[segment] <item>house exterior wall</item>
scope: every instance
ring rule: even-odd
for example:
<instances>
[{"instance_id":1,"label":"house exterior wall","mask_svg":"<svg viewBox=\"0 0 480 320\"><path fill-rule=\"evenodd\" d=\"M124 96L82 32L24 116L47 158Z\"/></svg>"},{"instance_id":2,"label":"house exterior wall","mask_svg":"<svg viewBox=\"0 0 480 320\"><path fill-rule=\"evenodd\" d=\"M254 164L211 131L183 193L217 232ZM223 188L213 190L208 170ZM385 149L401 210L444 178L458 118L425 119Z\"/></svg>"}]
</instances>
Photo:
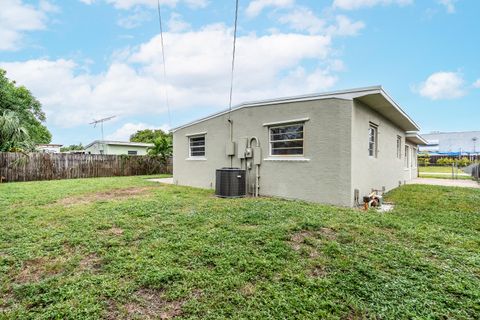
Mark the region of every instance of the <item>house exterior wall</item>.
<instances>
[{"instance_id":1,"label":"house exterior wall","mask_svg":"<svg viewBox=\"0 0 480 320\"><path fill-rule=\"evenodd\" d=\"M405 140L405 131L399 128L390 121L360 102L355 100L353 104L352 133L352 188L351 193L353 206L354 189L360 190L360 202L364 195L368 195L373 189L380 190L384 187L388 191L397 187L405 182L417 176L417 168L412 166L416 163L414 149L418 147ZM378 126L377 153L376 157L369 156L368 147L368 130L371 122ZM410 146L410 166L405 168L405 143ZM401 157L397 158L397 137L401 136Z\"/></svg>"},{"instance_id":2,"label":"house exterior wall","mask_svg":"<svg viewBox=\"0 0 480 320\"><path fill-rule=\"evenodd\" d=\"M105 148L105 150L104 154L109 155L127 155L129 150L130 151L137 151L137 155L146 155L147 153L147 147L137 146L133 146L113 145L105 144L104 150ZM99 143L96 143L91 146L85 149L86 154L87 153L96 154L101 154L101 150L103 149L103 145Z\"/></svg>"},{"instance_id":3,"label":"house exterior wall","mask_svg":"<svg viewBox=\"0 0 480 320\"><path fill-rule=\"evenodd\" d=\"M260 195L273 196L349 206L351 205L351 138L352 100L327 99L314 101L288 103L258 107L245 108L233 111L231 115L233 122L233 140L238 143L239 138L256 136L259 140L262 151L262 163L260 167ZM207 188L215 188L215 169L230 166L229 157L226 156L226 144L229 139L228 115L222 115L175 131L173 137L174 152L173 157L173 179L176 184ZM269 155L269 127L262 124L285 121L308 118L304 126L304 154L302 158L275 157ZM200 161L189 158L189 135L206 132L206 157ZM233 160L233 166L245 168L245 160L241 163L237 156L238 149ZM249 185L254 181L254 166L252 170L247 170Z\"/></svg>"}]
</instances>

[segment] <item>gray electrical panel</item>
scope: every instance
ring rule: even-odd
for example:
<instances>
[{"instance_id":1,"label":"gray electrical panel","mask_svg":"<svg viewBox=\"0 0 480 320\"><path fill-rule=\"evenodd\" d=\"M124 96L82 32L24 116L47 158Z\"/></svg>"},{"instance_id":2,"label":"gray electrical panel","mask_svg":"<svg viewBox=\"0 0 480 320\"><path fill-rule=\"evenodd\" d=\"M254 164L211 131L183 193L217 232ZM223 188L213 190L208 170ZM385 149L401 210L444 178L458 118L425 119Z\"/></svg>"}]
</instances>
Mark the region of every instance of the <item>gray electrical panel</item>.
<instances>
[{"instance_id":1,"label":"gray electrical panel","mask_svg":"<svg viewBox=\"0 0 480 320\"><path fill-rule=\"evenodd\" d=\"M234 156L235 154L235 143L231 141L227 141L226 146L226 155L229 156Z\"/></svg>"},{"instance_id":2,"label":"gray electrical panel","mask_svg":"<svg viewBox=\"0 0 480 320\"><path fill-rule=\"evenodd\" d=\"M245 159L245 151L247 147L247 138L240 138L238 139L237 148L237 157L240 159Z\"/></svg>"}]
</instances>

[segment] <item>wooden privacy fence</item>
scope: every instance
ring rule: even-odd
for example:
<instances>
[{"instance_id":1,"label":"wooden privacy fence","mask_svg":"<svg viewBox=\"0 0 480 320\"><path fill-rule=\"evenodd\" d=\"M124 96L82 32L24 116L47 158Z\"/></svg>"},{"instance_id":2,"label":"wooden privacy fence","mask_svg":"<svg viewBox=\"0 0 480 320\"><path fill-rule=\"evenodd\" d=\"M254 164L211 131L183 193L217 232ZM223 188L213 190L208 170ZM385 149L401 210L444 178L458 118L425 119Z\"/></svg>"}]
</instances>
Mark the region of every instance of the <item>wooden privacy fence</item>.
<instances>
[{"instance_id":1,"label":"wooden privacy fence","mask_svg":"<svg viewBox=\"0 0 480 320\"><path fill-rule=\"evenodd\" d=\"M27 181L64 179L118 176L147 175L154 174L172 173L172 163L170 158L166 164L160 157L152 156L103 155L65 154L31 153L27 154L21 153L8 153L0 152L0 182Z\"/></svg>"}]
</instances>

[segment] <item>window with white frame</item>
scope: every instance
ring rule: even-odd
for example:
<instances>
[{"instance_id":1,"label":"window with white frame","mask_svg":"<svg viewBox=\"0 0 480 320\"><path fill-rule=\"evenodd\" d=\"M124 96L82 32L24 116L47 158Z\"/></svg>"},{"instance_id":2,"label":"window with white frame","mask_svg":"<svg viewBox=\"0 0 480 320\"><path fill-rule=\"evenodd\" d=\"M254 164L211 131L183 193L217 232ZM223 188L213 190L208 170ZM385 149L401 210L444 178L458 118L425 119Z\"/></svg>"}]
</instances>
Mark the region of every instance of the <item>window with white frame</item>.
<instances>
[{"instance_id":1,"label":"window with white frame","mask_svg":"<svg viewBox=\"0 0 480 320\"><path fill-rule=\"evenodd\" d=\"M372 123L370 123L368 133L368 140L369 142L368 153L370 157L377 157L377 150L378 130L378 126Z\"/></svg>"},{"instance_id":2,"label":"window with white frame","mask_svg":"<svg viewBox=\"0 0 480 320\"><path fill-rule=\"evenodd\" d=\"M410 166L410 149L408 145L405 145L405 158L404 162L405 168L409 168Z\"/></svg>"},{"instance_id":3,"label":"window with white frame","mask_svg":"<svg viewBox=\"0 0 480 320\"><path fill-rule=\"evenodd\" d=\"M417 166L417 149L415 148L413 148L412 152L412 156L411 163L412 167L416 168Z\"/></svg>"},{"instance_id":4,"label":"window with white frame","mask_svg":"<svg viewBox=\"0 0 480 320\"><path fill-rule=\"evenodd\" d=\"M282 125L269 128L270 142L270 156L303 156L304 152L304 123L295 123L297 124Z\"/></svg>"},{"instance_id":5,"label":"window with white frame","mask_svg":"<svg viewBox=\"0 0 480 320\"><path fill-rule=\"evenodd\" d=\"M191 158L200 157L205 157L206 153L205 146L205 135L197 135L199 136L195 136L189 137L189 148L190 152L189 155Z\"/></svg>"},{"instance_id":6,"label":"window with white frame","mask_svg":"<svg viewBox=\"0 0 480 320\"><path fill-rule=\"evenodd\" d=\"M397 136L397 158L400 159L401 159L402 151L402 140L401 136Z\"/></svg>"}]
</instances>

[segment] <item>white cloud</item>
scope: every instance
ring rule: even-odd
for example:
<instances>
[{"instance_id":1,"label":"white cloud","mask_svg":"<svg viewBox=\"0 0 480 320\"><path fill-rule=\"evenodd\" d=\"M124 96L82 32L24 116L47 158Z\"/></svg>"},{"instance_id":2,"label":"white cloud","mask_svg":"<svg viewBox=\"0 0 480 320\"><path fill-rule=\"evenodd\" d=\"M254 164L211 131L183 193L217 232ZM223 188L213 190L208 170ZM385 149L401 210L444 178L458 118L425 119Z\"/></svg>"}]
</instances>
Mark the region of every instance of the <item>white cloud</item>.
<instances>
[{"instance_id":1,"label":"white cloud","mask_svg":"<svg viewBox=\"0 0 480 320\"><path fill-rule=\"evenodd\" d=\"M414 2L411 0L334 0L333 6L337 8L348 10L358 9L364 7L373 7L379 5L385 5L396 4L402 6L408 5Z\"/></svg>"},{"instance_id":2,"label":"white cloud","mask_svg":"<svg viewBox=\"0 0 480 320\"><path fill-rule=\"evenodd\" d=\"M103 0L106 2L113 5L115 8L127 10L137 6L143 6L152 7L152 8L157 6L157 1L153 0ZM160 0L160 5L165 5L171 7L175 7L178 3L182 2L192 8L203 8L207 6L209 2L208 0ZM81 2L90 5L101 0L78 0Z\"/></svg>"},{"instance_id":3,"label":"white cloud","mask_svg":"<svg viewBox=\"0 0 480 320\"><path fill-rule=\"evenodd\" d=\"M125 16L119 19L117 23L120 26L126 29L131 29L139 27L143 22L149 21L152 17L149 11L147 11L143 9L137 7L132 14Z\"/></svg>"},{"instance_id":4,"label":"white cloud","mask_svg":"<svg viewBox=\"0 0 480 320\"><path fill-rule=\"evenodd\" d=\"M333 35L344 36L352 36L357 35L359 31L365 27L364 23L360 21L353 22L347 17L342 15L338 15L336 18L336 24L330 26L328 30L327 30L329 34Z\"/></svg>"},{"instance_id":5,"label":"white cloud","mask_svg":"<svg viewBox=\"0 0 480 320\"><path fill-rule=\"evenodd\" d=\"M49 2L45 0L40 1L38 7L28 4L23 3L21 0L1 0L0 19L0 51L4 50L12 51L20 49L22 45L24 33L32 31L43 30L47 28L47 13L58 11L58 8Z\"/></svg>"},{"instance_id":6,"label":"white cloud","mask_svg":"<svg viewBox=\"0 0 480 320\"><path fill-rule=\"evenodd\" d=\"M191 25L183 20L181 15L180 15L176 13L172 13L168 22L168 30L171 32L182 32L190 29Z\"/></svg>"},{"instance_id":7,"label":"white cloud","mask_svg":"<svg viewBox=\"0 0 480 320\"><path fill-rule=\"evenodd\" d=\"M329 24L326 19L321 19L311 10L305 7L299 7L284 15L280 16L279 21L282 23L287 25L294 30L299 31L306 31L312 34L317 34L322 33L334 36L352 36L358 34L359 31L365 27L364 23L360 21L353 22L347 17L343 15L339 15L335 17L335 21L333 23Z\"/></svg>"},{"instance_id":8,"label":"white cloud","mask_svg":"<svg viewBox=\"0 0 480 320\"><path fill-rule=\"evenodd\" d=\"M455 13L456 9L455 6L455 2L458 0L438 0L438 1L441 5L445 6L446 11L449 13Z\"/></svg>"},{"instance_id":9,"label":"white cloud","mask_svg":"<svg viewBox=\"0 0 480 320\"><path fill-rule=\"evenodd\" d=\"M92 118L115 115L120 118L138 115L166 115L164 89L168 88L173 121L176 113L197 108L222 109L227 105L228 97L232 30L223 25L212 25L199 30L180 33L165 33L168 83L164 83L160 39L158 35L139 47L126 50L102 73L92 74L72 60L33 60L22 62L0 63L0 67L7 69L7 76L28 87L43 105L50 122L63 127L72 127L90 122ZM334 65L341 65L338 61L330 65L332 51L330 35L307 35L292 33L281 33L259 36L252 34L238 37L238 57L235 77L234 102L323 91L332 87L337 82ZM307 60L318 63L310 71L303 68L302 63ZM61 84L61 90L53 84Z\"/></svg>"},{"instance_id":10,"label":"white cloud","mask_svg":"<svg viewBox=\"0 0 480 320\"><path fill-rule=\"evenodd\" d=\"M474 82L473 86L476 88L480 88L480 79L478 79Z\"/></svg>"},{"instance_id":11,"label":"white cloud","mask_svg":"<svg viewBox=\"0 0 480 320\"><path fill-rule=\"evenodd\" d=\"M120 141L129 141L131 135L141 130L150 129L160 129L166 132L168 132L170 128L167 124L165 124L159 127L154 125L142 123L126 123L111 134L107 135L106 138L107 140Z\"/></svg>"},{"instance_id":12,"label":"white cloud","mask_svg":"<svg viewBox=\"0 0 480 320\"><path fill-rule=\"evenodd\" d=\"M259 15L263 10L269 7L279 8L283 8L291 6L295 3L295 0L251 0L246 10L246 12L247 16L252 17L250 18L255 17Z\"/></svg>"},{"instance_id":13,"label":"white cloud","mask_svg":"<svg viewBox=\"0 0 480 320\"><path fill-rule=\"evenodd\" d=\"M452 99L456 98L463 97L466 93L464 86L465 82L460 74L455 72L438 72L429 76L426 81L421 84L419 88L419 93L423 96L429 98L433 100L448 99Z\"/></svg>"},{"instance_id":14,"label":"white cloud","mask_svg":"<svg viewBox=\"0 0 480 320\"><path fill-rule=\"evenodd\" d=\"M312 34L321 32L325 30L326 21L317 17L313 11L305 7L299 7L280 17L279 20L281 23L289 25L293 30L300 31L307 31Z\"/></svg>"}]
</instances>

